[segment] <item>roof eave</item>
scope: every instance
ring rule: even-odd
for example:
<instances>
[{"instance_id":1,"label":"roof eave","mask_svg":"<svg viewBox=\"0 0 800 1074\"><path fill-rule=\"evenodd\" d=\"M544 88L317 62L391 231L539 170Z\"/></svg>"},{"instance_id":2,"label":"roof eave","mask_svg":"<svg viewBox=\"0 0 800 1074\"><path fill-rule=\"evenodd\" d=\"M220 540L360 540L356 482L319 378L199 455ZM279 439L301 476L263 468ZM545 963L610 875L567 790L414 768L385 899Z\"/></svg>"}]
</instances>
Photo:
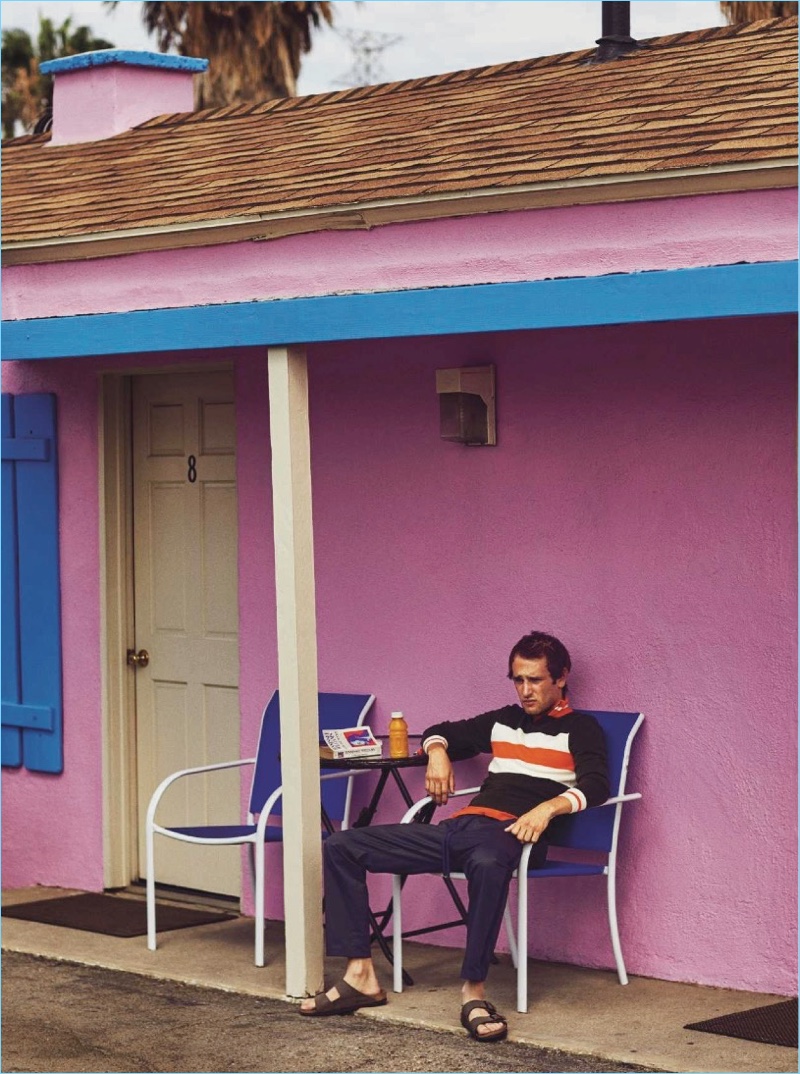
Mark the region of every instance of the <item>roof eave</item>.
<instances>
[{"instance_id":1,"label":"roof eave","mask_svg":"<svg viewBox=\"0 0 800 1074\"><path fill-rule=\"evenodd\" d=\"M3 265L73 261L144 252L246 241L264 241L296 234L327 230L365 230L389 224L498 212L710 194L797 186L797 159L752 162L706 168L643 173L526 184L511 188L495 188L370 201L339 207L325 207L122 230L2 244Z\"/></svg>"}]
</instances>

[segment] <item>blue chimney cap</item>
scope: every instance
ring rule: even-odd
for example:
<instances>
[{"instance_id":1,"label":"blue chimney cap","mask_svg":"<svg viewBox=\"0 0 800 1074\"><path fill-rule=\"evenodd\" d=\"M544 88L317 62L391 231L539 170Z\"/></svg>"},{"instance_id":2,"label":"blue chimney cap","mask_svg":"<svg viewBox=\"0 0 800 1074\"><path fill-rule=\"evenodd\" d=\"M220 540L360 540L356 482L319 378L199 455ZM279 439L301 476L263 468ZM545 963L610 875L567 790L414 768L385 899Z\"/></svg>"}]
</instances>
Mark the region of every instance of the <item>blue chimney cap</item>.
<instances>
[{"instance_id":1,"label":"blue chimney cap","mask_svg":"<svg viewBox=\"0 0 800 1074\"><path fill-rule=\"evenodd\" d=\"M119 49L106 49L45 61L40 66L40 72L44 74L54 74L113 64L160 69L161 70L199 72L206 71L210 62L206 59L196 58L145 51L138 51Z\"/></svg>"}]
</instances>

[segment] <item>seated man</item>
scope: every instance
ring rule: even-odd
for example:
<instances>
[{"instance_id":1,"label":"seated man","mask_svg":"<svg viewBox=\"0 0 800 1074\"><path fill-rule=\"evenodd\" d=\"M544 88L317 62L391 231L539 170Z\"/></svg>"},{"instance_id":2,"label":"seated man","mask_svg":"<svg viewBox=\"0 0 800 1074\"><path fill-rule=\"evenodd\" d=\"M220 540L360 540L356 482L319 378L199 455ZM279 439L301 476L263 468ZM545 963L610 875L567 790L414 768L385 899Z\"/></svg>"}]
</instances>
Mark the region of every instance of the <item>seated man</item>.
<instances>
[{"instance_id":1,"label":"seated man","mask_svg":"<svg viewBox=\"0 0 800 1074\"><path fill-rule=\"evenodd\" d=\"M346 830L329 837L324 846L327 953L348 958L343 980L329 990L301 1003L300 1013L309 1016L340 1014L387 1003L370 956L367 872L409 874L463 872L467 875L469 904L465 953L462 966L462 1024L475 1040L490 1042L506 1037L506 1020L485 997L485 982L502 920L510 879L519 861L523 843L536 844L530 864L543 865L547 851L546 829L552 818L601 804L609 795L604 733L592 715L573 711L566 697L571 660L565 646L551 635L535 632L523 636L510 652L509 672L520 703L460 721L439 723L427 729L421 741L428 758L425 789L439 806L456 790L452 761L490 752L493 758L479 794L465 807L438 824L392 824Z\"/></svg>"}]
</instances>

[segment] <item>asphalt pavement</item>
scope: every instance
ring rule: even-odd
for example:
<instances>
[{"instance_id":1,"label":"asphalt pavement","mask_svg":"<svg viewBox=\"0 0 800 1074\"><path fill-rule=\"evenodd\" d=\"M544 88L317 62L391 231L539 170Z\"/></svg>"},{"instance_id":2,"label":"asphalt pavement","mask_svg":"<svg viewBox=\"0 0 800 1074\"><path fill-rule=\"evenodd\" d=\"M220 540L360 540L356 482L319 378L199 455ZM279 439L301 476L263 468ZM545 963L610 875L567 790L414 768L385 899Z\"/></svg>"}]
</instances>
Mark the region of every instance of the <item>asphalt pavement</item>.
<instances>
[{"instance_id":1,"label":"asphalt pavement","mask_svg":"<svg viewBox=\"0 0 800 1074\"><path fill-rule=\"evenodd\" d=\"M272 1072L276 1074L338 1072L566 1072L647 1071L655 1068L619 1064L515 1042L483 1044L469 1040L464 1032L453 1033L376 1020L360 1015L315 1019L301 1017L293 1004L279 1000L232 993L101 968L5 951L2 960L3 1072L183 1072Z\"/></svg>"}]
</instances>

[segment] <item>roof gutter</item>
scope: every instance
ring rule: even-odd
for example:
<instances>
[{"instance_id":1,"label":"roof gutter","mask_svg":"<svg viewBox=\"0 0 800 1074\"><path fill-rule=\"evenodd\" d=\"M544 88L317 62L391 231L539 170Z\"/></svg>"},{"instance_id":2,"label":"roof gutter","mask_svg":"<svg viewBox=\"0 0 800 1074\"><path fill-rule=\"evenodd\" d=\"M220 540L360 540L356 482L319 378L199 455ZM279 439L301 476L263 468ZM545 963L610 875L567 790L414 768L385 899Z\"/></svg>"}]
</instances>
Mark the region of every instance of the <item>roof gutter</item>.
<instances>
[{"instance_id":1,"label":"roof gutter","mask_svg":"<svg viewBox=\"0 0 800 1074\"><path fill-rule=\"evenodd\" d=\"M797 187L797 162L781 159L700 169L536 183L514 187L370 201L349 206L292 210L172 224L165 227L144 227L2 244L2 263L8 265L72 261L153 251L247 241L265 241L297 234L328 230L365 230L389 224L489 213L766 189Z\"/></svg>"}]
</instances>

